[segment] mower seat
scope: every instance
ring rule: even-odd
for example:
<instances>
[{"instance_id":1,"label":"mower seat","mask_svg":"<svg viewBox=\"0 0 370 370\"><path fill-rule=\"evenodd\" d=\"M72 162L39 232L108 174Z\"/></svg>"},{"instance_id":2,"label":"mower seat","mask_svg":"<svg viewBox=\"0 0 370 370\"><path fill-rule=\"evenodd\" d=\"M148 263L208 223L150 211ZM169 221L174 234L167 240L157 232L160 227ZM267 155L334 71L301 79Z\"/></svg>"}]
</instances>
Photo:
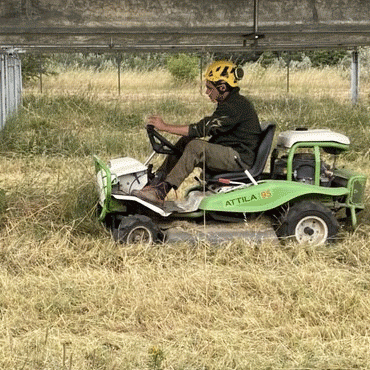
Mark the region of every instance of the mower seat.
<instances>
[{"instance_id":1,"label":"mower seat","mask_svg":"<svg viewBox=\"0 0 370 370\"><path fill-rule=\"evenodd\" d=\"M249 171L252 177L257 180L263 171L269 155L271 148L276 127L275 123L267 122L261 133L260 143L257 151L255 161L253 165ZM214 183L219 182L219 179L225 179L235 181L248 183L251 182L246 173L242 171L240 172L235 172L212 174L206 174L206 179L207 183Z\"/></svg>"}]
</instances>

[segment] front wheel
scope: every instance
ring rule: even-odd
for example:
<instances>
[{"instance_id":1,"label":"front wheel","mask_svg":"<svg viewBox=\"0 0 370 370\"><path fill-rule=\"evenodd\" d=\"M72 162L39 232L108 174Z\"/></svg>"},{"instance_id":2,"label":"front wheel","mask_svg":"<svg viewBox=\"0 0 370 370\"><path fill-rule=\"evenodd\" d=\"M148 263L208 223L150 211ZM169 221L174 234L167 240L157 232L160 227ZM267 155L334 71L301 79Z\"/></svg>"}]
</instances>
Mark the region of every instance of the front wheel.
<instances>
[{"instance_id":1,"label":"front wheel","mask_svg":"<svg viewBox=\"0 0 370 370\"><path fill-rule=\"evenodd\" d=\"M293 205L280 220L280 225L277 230L278 237L284 238L291 237L300 244L321 245L333 240L339 230L339 223L331 211L319 202L311 201L303 201Z\"/></svg>"},{"instance_id":2,"label":"front wheel","mask_svg":"<svg viewBox=\"0 0 370 370\"><path fill-rule=\"evenodd\" d=\"M116 241L121 242L127 244L143 244L150 245L154 243L159 241L163 241L163 234L160 230L158 226L154 224L152 220L148 217L143 215L137 215L133 216L124 217L121 221L115 233L113 234Z\"/></svg>"}]
</instances>

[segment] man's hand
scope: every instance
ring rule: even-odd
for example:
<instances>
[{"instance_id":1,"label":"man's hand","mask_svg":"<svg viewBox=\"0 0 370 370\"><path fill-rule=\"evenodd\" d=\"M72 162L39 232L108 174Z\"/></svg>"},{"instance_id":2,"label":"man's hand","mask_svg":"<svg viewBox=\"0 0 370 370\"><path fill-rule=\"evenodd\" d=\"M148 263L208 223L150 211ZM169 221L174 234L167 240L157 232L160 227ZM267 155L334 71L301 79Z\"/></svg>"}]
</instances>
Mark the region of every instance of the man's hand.
<instances>
[{"instance_id":1,"label":"man's hand","mask_svg":"<svg viewBox=\"0 0 370 370\"><path fill-rule=\"evenodd\" d=\"M161 117L162 116L154 115L147 118L147 125L153 125L156 129L160 131L164 131L169 133L178 135L183 136L187 136L189 133L189 127L188 125L180 126L176 125L172 125L165 123Z\"/></svg>"},{"instance_id":2,"label":"man's hand","mask_svg":"<svg viewBox=\"0 0 370 370\"><path fill-rule=\"evenodd\" d=\"M149 117L148 116L147 124L149 125L153 125L157 130L162 131L168 131L168 126L163 120L161 117L162 116L154 115Z\"/></svg>"}]
</instances>

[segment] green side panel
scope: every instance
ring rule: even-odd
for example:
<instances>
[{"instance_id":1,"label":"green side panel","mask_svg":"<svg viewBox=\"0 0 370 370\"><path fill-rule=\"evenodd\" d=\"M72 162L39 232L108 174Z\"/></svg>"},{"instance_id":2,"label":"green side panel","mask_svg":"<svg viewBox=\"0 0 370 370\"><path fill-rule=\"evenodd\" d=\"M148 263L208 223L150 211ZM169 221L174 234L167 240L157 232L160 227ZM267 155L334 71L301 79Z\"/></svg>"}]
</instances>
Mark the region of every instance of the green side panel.
<instances>
[{"instance_id":1,"label":"green side panel","mask_svg":"<svg viewBox=\"0 0 370 370\"><path fill-rule=\"evenodd\" d=\"M199 209L207 211L235 212L248 213L267 211L273 209L294 199L306 195L310 195L315 196L319 195L333 197L347 195L350 191L345 187L332 188L328 188L296 182L281 180L268 180L268 181L254 185L241 189L231 191L227 193L218 193L204 198L200 204Z\"/></svg>"},{"instance_id":2,"label":"green side panel","mask_svg":"<svg viewBox=\"0 0 370 370\"><path fill-rule=\"evenodd\" d=\"M98 219L103 222L106 216L109 211L109 204L111 197L111 175L110 171L108 167L104 162L94 155L93 158L95 166L95 170L97 179L97 185L99 197L99 201L101 208L100 215L99 213Z\"/></svg>"},{"instance_id":3,"label":"green side panel","mask_svg":"<svg viewBox=\"0 0 370 370\"><path fill-rule=\"evenodd\" d=\"M366 176L360 175L354 175L349 179L347 188L349 189L350 193L347 199L347 202L349 206L354 206L358 208L364 208L365 189L367 180Z\"/></svg>"},{"instance_id":4,"label":"green side panel","mask_svg":"<svg viewBox=\"0 0 370 370\"><path fill-rule=\"evenodd\" d=\"M109 167L101 160L96 156L94 156L95 169L97 178L98 191L99 195L99 202L101 206L101 211L98 217L99 221L103 221L108 213L119 212L126 212L126 207L116 200L111 197L112 190L111 177L111 173Z\"/></svg>"},{"instance_id":5,"label":"green side panel","mask_svg":"<svg viewBox=\"0 0 370 370\"><path fill-rule=\"evenodd\" d=\"M341 181L343 186L344 186L349 190L349 194L346 200L346 203L348 207L364 208L365 188L366 188L367 176L348 169L336 169L334 172L335 177Z\"/></svg>"},{"instance_id":6,"label":"green side panel","mask_svg":"<svg viewBox=\"0 0 370 370\"><path fill-rule=\"evenodd\" d=\"M350 200L351 198L351 203L355 205L363 205L363 201L365 190L366 180L362 179L355 179L353 182L353 187L352 185Z\"/></svg>"}]
</instances>

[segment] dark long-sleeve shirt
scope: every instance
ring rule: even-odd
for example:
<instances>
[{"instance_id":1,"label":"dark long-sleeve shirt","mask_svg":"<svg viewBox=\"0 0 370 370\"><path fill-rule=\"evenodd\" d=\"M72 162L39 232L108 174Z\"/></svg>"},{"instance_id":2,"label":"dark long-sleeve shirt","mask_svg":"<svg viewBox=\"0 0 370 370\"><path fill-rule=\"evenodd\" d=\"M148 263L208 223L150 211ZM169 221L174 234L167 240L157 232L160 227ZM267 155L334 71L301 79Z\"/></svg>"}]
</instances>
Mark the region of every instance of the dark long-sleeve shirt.
<instances>
[{"instance_id":1,"label":"dark long-sleeve shirt","mask_svg":"<svg viewBox=\"0 0 370 370\"><path fill-rule=\"evenodd\" d=\"M239 93L240 88L234 88L230 93L226 100L218 104L216 109L212 115L204 118L197 123L189 125L189 137L206 137L210 136L209 142L230 147L238 152L242 161L249 166L253 165L256 151L260 141L261 128L257 114L251 102Z\"/></svg>"}]
</instances>

